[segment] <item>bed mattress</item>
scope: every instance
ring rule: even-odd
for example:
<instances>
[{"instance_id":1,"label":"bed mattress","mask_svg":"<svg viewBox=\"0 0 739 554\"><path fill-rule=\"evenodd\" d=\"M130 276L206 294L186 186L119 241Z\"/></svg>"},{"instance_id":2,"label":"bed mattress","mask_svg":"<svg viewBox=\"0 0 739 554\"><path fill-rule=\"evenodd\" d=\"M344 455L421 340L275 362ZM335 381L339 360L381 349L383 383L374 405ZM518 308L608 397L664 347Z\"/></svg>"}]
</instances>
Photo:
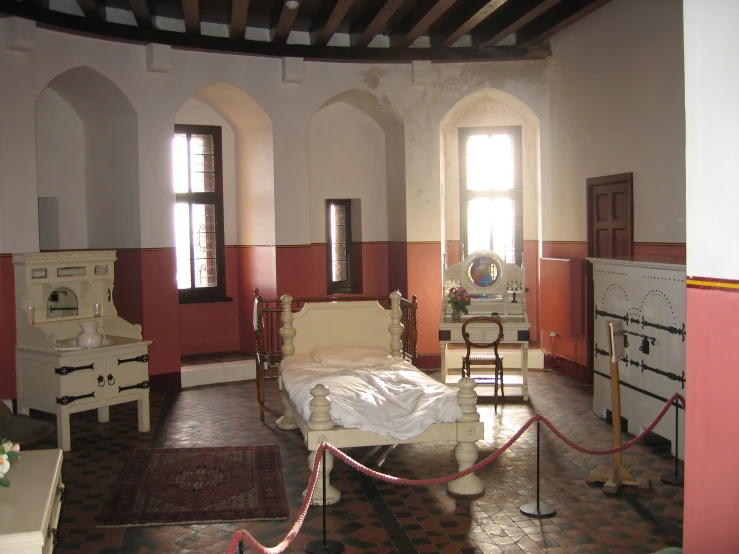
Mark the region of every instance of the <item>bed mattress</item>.
<instances>
[{"instance_id":1,"label":"bed mattress","mask_svg":"<svg viewBox=\"0 0 739 554\"><path fill-rule=\"evenodd\" d=\"M311 388L318 384L326 386L330 390L331 415L334 425L373 432L402 441L419 436L434 423L455 422L462 414L458 404L456 391L436 381L406 361L390 357L388 353L369 355L366 351L350 354L334 350L325 355L326 351L295 355L283 359L280 370L283 387L288 394L301 417L307 421L310 417Z\"/></svg>"}]
</instances>

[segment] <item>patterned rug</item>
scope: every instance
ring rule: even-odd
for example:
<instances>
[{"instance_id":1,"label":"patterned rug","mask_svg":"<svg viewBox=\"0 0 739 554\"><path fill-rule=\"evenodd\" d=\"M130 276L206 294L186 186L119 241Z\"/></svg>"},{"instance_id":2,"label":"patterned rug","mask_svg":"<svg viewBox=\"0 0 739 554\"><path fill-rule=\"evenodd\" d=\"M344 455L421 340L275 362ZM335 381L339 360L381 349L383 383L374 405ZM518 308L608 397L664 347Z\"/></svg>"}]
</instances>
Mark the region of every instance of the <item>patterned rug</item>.
<instances>
[{"instance_id":1,"label":"patterned rug","mask_svg":"<svg viewBox=\"0 0 739 554\"><path fill-rule=\"evenodd\" d=\"M289 513L283 478L279 446L274 445L228 447L143 449L134 451L127 462L98 518L98 527L115 527L257 520L286 519Z\"/></svg>"}]
</instances>

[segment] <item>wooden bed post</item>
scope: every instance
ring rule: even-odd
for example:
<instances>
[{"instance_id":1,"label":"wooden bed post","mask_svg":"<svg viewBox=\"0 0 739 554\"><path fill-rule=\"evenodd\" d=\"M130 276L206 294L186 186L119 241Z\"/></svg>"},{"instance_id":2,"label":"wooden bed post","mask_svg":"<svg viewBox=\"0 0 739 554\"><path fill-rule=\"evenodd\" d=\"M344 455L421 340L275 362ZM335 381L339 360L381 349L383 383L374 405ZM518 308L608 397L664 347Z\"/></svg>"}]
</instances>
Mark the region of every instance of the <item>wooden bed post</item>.
<instances>
[{"instance_id":1,"label":"wooden bed post","mask_svg":"<svg viewBox=\"0 0 739 554\"><path fill-rule=\"evenodd\" d=\"M328 400L329 390L326 386L319 384L313 387L310 392L313 397L310 402L311 416L307 423L309 431L328 431L335 428L330 413L330 401ZM325 451L326 468L321 467L317 476L317 483L310 501L311 505L323 505L323 472L326 471L326 504L335 504L341 499L341 492L330 483L330 475L333 465L334 458L331 452ZM313 468L316 452L312 451L309 456L309 468ZM329 442L328 437L318 438L317 444L324 442Z\"/></svg>"},{"instance_id":2,"label":"wooden bed post","mask_svg":"<svg viewBox=\"0 0 739 554\"><path fill-rule=\"evenodd\" d=\"M280 299L283 305L282 314L282 324L279 333L282 339L282 352L283 358L294 354L295 349L293 343L296 332L292 325L294 318L291 309L293 298L288 294L283 294ZM296 429L299 427L295 419L295 415L283 390L281 377L278 376L278 381L280 392L280 398L283 409L283 415L276 421L276 425L279 429L286 430Z\"/></svg>"},{"instance_id":3,"label":"wooden bed post","mask_svg":"<svg viewBox=\"0 0 739 554\"><path fill-rule=\"evenodd\" d=\"M390 316L391 318L391 324L388 326L388 330L391 336L390 349L392 357L398 359L402 358L402 343L401 338L403 331L403 325L400 323L402 315L400 307L400 301L402 297L399 291L395 290L390 294L391 304Z\"/></svg>"},{"instance_id":4,"label":"wooden bed post","mask_svg":"<svg viewBox=\"0 0 739 554\"><path fill-rule=\"evenodd\" d=\"M477 395L474 390L476 384L474 380L468 377L464 377L458 383L459 391L457 395L457 400L462 412L461 416L457 421L457 445L454 452L460 472L474 465L478 460L478 449L475 442L483 438L483 425L480 421L480 415L477 411L476 406ZM479 497L484 493L484 482L476 474L473 473L448 483L448 492L453 495L468 497L472 496Z\"/></svg>"},{"instance_id":5,"label":"wooden bed post","mask_svg":"<svg viewBox=\"0 0 739 554\"><path fill-rule=\"evenodd\" d=\"M292 306L293 298L288 294L283 294L280 299L283 307L281 316L282 324L279 333L282 339L282 347L281 347L283 358L294 354L295 350L293 342L296 332L293 326L294 317L292 313Z\"/></svg>"}]
</instances>

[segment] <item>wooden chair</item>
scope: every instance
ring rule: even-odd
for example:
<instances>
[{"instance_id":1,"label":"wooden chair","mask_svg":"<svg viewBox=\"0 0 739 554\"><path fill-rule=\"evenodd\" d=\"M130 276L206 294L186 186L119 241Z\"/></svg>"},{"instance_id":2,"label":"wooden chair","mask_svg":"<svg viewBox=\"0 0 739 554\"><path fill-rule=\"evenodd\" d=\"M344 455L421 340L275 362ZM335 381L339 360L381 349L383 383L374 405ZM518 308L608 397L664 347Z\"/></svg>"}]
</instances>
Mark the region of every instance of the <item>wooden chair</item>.
<instances>
[{"instance_id":1,"label":"wooden chair","mask_svg":"<svg viewBox=\"0 0 739 554\"><path fill-rule=\"evenodd\" d=\"M498 352L498 347L503 338L503 325L499 316L478 316L466 319L462 326L461 331L466 347L466 353L462 360L462 375L472 378L471 372L472 366L491 366L494 370L493 384L494 388L494 408L497 412L497 395L500 388L502 400L505 400L503 381L503 358ZM496 339L486 342L475 342L470 339L470 334L467 330L468 324L481 324L482 328L474 329L480 331L480 336L493 338L497 334ZM490 353L472 353L472 348L483 349L491 349Z\"/></svg>"}]
</instances>

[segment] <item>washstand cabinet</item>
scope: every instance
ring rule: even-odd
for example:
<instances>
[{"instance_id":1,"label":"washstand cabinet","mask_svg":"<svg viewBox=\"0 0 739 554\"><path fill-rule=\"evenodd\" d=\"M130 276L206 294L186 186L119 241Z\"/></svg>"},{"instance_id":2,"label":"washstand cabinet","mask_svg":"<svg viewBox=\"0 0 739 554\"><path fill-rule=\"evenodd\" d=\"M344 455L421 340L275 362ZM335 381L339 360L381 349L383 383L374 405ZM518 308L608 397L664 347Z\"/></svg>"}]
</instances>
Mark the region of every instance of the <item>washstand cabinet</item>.
<instances>
[{"instance_id":1,"label":"washstand cabinet","mask_svg":"<svg viewBox=\"0 0 739 554\"><path fill-rule=\"evenodd\" d=\"M28 414L31 408L57 415L58 446L65 452L71 449L69 416L73 413L97 409L99 422L109 422L109 406L135 400L138 405L138 429L142 432L150 431L148 350L151 341L142 339L141 325L134 325L119 317L113 299L115 251L80 251L45 253L15 254L13 260L15 266L17 342L16 351L18 412Z\"/></svg>"}]
</instances>

